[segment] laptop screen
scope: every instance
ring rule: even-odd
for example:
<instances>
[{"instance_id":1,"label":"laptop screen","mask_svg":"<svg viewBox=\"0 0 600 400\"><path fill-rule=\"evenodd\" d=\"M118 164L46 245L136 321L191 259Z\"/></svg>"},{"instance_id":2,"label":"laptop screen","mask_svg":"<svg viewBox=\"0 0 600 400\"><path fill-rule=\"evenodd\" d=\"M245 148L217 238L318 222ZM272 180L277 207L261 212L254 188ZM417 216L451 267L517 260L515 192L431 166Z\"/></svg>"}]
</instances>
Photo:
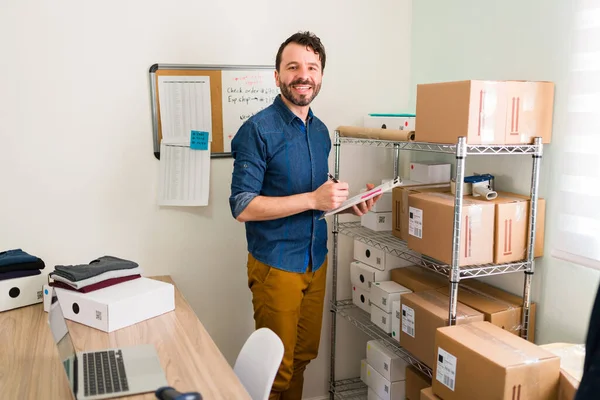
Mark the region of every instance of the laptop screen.
<instances>
[{"instance_id":1,"label":"laptop screen","mask_svg":"<svg viewBox=\"0 0 600 400\"><path fill-rule=\"evenodd\" d=\"M73 392L74 398L77 398L76 394L77 390L77 359L76 352L69 333L66 322L56 295L54 288L49 288L52 292L51 301L48 320L51 332L58 348L59 357L63 364L68 380L70 388Z\"/></svg>"}]
</instances>

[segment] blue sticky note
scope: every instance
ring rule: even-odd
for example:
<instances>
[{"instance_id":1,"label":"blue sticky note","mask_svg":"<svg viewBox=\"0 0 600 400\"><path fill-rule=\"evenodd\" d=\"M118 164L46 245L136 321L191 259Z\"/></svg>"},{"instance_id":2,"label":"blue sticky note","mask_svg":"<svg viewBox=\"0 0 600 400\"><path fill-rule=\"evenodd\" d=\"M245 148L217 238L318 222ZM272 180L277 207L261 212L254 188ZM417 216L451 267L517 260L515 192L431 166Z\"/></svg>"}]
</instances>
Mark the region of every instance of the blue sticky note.
<instances>
[{"instance_id":1,"label":"blue sticky note","mask_svg":"<svg viewBox=\"0 0 600 400\"><path fill-rule=\"evenodd\" d=\"M190 148L194 150L208 150L209 132L192 130L191 129Z\"/></svg>"}]
</instances>

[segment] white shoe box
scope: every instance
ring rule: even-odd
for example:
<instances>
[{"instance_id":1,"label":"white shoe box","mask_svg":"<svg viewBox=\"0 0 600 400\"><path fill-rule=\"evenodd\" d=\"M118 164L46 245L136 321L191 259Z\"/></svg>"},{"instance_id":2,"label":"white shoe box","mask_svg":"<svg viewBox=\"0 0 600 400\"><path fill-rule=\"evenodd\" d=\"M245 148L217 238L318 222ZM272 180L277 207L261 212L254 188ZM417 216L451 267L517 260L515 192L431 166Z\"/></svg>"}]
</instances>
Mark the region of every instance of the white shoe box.
<instances>
[{"instance_id":1,"label":"white shoe box","mask_svg":"<svg viewBox=\"0 0 600 400\"><path fill-rule=\"evenodd\" d=\"M413 265L411 262L381 250L355 239L354 242L353 258L379 270L384 271L407 266Z\"/></svg>"},{"instance_id":2,"label":"white shoe box","mask_svg":"<svg viewBox=\"0 0 600 400\"><path fill-rule=\"evenodd\" d=\"M400 312L400 300L392 301L392 311L391 315L392 323L392 330L391 334L392 338L399 342L400 342L400 328L401 324L400 323L401 319Z\"/></svg>"},{"instance_id":3,"label":"white shoe box","mask_svg":"<svg viewBox=\"0 0 600 400\"><path fill-rule=\"evenodd\" d=\"M65 318L107 332L111 332L137 323L165 313L175 309L174 286L169 283L143 277L124 282L88 293L84 293L58 288L54 288L61 306Z\"/></svg>"},{"instance_id":4,"label":"white shoe box","mask_svg":"<svg viewBox=\"0 0 600 400\"><path fill-rule=\"evenodd\" d=\"M411 131L415 130L415 116L409 116L406 117L402 116L375 116L369 115L364 117L363 121L364 127L371 128L385 129L406 130Z\"/></svg>"},{"instance_id":5,"label":"white shoe box","mask_svg":"<svg viewBox=\"0 0 600 400\"><path fill-rule=\"evenodd\" d=\"M365 214L361 216L361 225L371 230L380 232L392 230L392 212L376 212L370 211Z\"/></svg>"},{"instance_id":6,"label":"white shoe box","mask_svg":"<svg viewBox=\"0 0 600 400\"><path fill-rule=\"evenodd\" d=\"M360 378L363 383L367 384L367 374L366 376L367 370L367 359L362 359L361 362L361 367Z\"/></svg>"},{"instance_id":7,"label":"white shoe box","mask_svg":"<svg viewBox=\"0 0 600 400\"><path fill-rule=\"evenodd\" d=\"M373 323L385 332L385 333L390 334L391 332L391 313L387 313L383 310L371 302L370 309L371 322Z\"/></svg>"},{"instance_id":8,"label":"white shoe box","mask_svg":"<svg viewBox=\"0 0 600 400\"><path fill-rule=\"evenodd\" d=\"M8 279L0 281L0 311L5 311L21 307L43 302L43 286L47 281L47 274L41 273L43 274L18 278Z\"/></svg>"},{"instance_id":9,"label":"white shoe box","mask_svg":"<svg viewBox=\"0 0 600 400\"><path fill-rule=\"evenodd\" d=\"M407 363L382 342L377 340L371 340L367 342L367 363L383 376L387 380L391 382L406 380L406 371Z\"/></svg>"},{"instance_id":10,"label":"white shoe box","mask_svg":"<svg viewBox=\"0 0 600 400\"><path fill-rule=\"evenodd\" d=\"M371 366L367 364L367 384L369 388L373 389L376 395L383 400L405 400L405 381L401 381L391 382L387 380Z\"/></svg>"},{"instance_id":11,"label":"white shoe box","mask_svg":"<svg viewBox=\"0 0 600 400\"><path fill-rule=\"evenodd\" d=\"M376 394L375 390L369 387L368 389L368 393L367 400L381 400L381 398Z\"/></svg>"},{"instance_id":12,"label":"white shoe box","mask_svg":"<svg viewBox=\"0 0 600 400\"><path fill-rule=\"evenodd\" d=\"M451 181L451 164L447 163L429 162L413 162L410 166L410 172L409 176L411 180L427 184L440 183L446 183Z\"/></svg>"},{"instance_id":13,"label":"white shoe box","mask_svg":"<svg viewBox=\"0 0 600 400\"><path fill-rule=\"evenodd\" d=\"M363 310L370 313L370 304L369 291L365 289L353 286L352 297L353 303Z\"/></svg>"},{"instance_id":14,"label":"white shoe box","mask_svg":"<svg viewBox=\"0 0 600 400\"><path fill-rule=\"evenodd\" d=\"M381 271L359 261L355 261L350 264L351 279L351 283L355 286L363 289L370 290L371 283L375 281L382 281L389 280L391 275L390 270L385 271Z\"/></svg>"},{"instance_id":15,"label":"white shoe box","mask_svg":"<svg viewBox=\"0 0 600 400\"><path fill-rule=\"evenodd\" d=\"M371 209L372 212L379 213L392 212L392 192L386 192L381 195L381 196L373 206Z\"/></svg>"},{"instance_id":16,"label":"white shoe box","mask_svg":"<svg viewBox=\"0 0 600 400\"><path fill-rule=\"evenodd\" d=\"M371 286L370 297L371 303L382 309L387 313L392 313L392 302L400 299L401 294L412 293L411 290L393 281L374 281Z\"/></svg>"}]
</instances>

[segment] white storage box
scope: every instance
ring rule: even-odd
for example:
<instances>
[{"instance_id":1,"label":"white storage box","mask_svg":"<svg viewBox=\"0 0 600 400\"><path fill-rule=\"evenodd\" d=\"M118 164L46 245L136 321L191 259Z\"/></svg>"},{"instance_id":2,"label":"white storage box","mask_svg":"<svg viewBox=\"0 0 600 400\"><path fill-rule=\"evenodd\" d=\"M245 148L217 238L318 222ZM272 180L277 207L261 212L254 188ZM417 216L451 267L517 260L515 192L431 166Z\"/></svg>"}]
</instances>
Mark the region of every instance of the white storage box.
<instances>
[{"instance_id":1,"label":"white storage box","mask_svg":"<svg viewBox=\"0 0 600 400\"><path fill-rule=\"evenodd\" d=\"M372 212L379 213L392 212L392 192L387 192L383 193L379 199L373 206L371 209Z\"/></svg>"},{"instance_id":2,"label":"white storage box","mask_svg":"<svg viewBox=\"0 0 600 400\"><path fill-rule=\"evenodd\" d=\"M391 332L391 313L387 313L372 303L371 302L370 309L371 322L377 326L385 332L385 333L390 334Z\"/></svg>"},{"instance_id":3,"label":"white storage box","mask_svg":"<svg viewBox=\"0 0 600 400\"><path fill-rule=\"evenodd\" d=\"M375 116L369 115L364 117L364 127L371 128L387 129L406 130L412 131L415 130L415 117L411 116Z\"/></svg>"},{"instance_id":4,"label":"white storage box","mask_svg":"<svg viewBox=\"0 0 600 400\"><path fill-rule=\"evenodd\" d=\"M392 311L391 315L392 323L392 333L391 331L392 338L400 342L400 323L401 319L400 312L400 300L392 301Z\"/></svg>"},{"instance_id":5,"label":"white storage box","mask_svg":"<svg viewBox=\"0 0 600 400\"><path fill-rule=\"evenodd\" d=\"M361 216L361 225L374 231L392 231L392 212L374 212L370 211L365 214Z\"/></svg>"},{"instance_id":6,"label":"white storage box","mask_svg":"<svg viewBox=\"0 0 600 400\"><path fill-rule=\"evenodd\" d=\"M401 294L412 293L411 290L393 281L385 281L377 282L378 281L372 283L371 288L370 299L371 303L382 309L387 313L392 313L392 302L400 299Z\"/></svg>"},{"instance_id":7,"label":"white storage box","mask_svg":"<svg viewBox=\"0 0 600 400\"><path fill-rule=\"evenodd\" d=\"M385 271L381 271L359 261L352 262L350 267L351 277L351 283L355 286L363 289L370 290L371 283L375 281L384 281L390 279L390 270Z\"/></svg>"},{"instance_id":8,"label":"white storage box","mask_svg":"<svg viewBox=\"0 0 600 400\"><path fill-rule=\"evenodd\" d=\"M361 362L361 367L360 378L363 383L367 384L366 374L367 368L367 359L362 359Z\"/></svg>"},{"instance_id":9,"label":"white storage box","mask_svg":"<svg viewBox=\"0 0 600 400\"><path fill-rule=\"evenodd\" d=\"M353 286L352 298L354 304L363 310L369 313L370 312L370 308L369 291L365 289Z\"/></svg>"},{"instance_id":10,"label":"white storage box","mask_svg":"<svg viewBox=\"0 0 600 400\"><path fill-rule=\"evenodd\" d=\"M8 279L0 281L0 311L5 311L21 307L43 302L43 286L47 281L47 274L43 273L39 275L29 276L20 278Z\"/></svg>"},{"instance_id":11,"label":"white storage box","mask_svg":"<svg viewBox=\"0 0 600 400\"><path fill-rule=\"evenodd\" d=\"M384 271L400 267L414 265L410 262L388 253L355 239L354 242L354 259L362 262L379 270Z\"/></svg>"},{"instance_id":12,"label":"white storage box","mask_svg":"<svg viewBox=\"0 0 600 400\"><path fill-rule=\"evenodd\" d=\"M378 396L383 400L405 400L405 381L401 381L391 382L386 379L369 365L367 365L367 384L375 393Z\"/></svg>"},{"instance_id":13,"label":"white storage box","mask_svg":"<svg viewBox=\"0 0 600 400\"><path fill-rule=\"evenodd\" d=\"M407 363L393 352L393 351L380 341L376 340L371 340L367 342L367 363L371 366L387 380L391 382L406 380L406 371Z\"/></svg>"},{"instance_id":14,"label":"white storage box","mask_svg":"<svg viewBox=\"0 0 600 400\"><path fill-rule=\"evenodd\" d=\"M447 163L427 162L413 162L410 166L410 180L411 180L427 184L440 183L446 183L451 181L451 165Z\"/></svg>"},{"instance_id":15,"label":"white storage box","mask_svg":"<svg viewBox=\"0 0 600 400\"><path fill-rule=\"evenodd\" d=\"M58 288L54 288L58 298L65 318L107 332L111 332L137 323L173 310L175 309L174 288L172 284L152 279L142 277L134 280L124 282L88 293L84 293Z\"/></svg>"},{"instance_id":16,"label":"white storage box","mask_svg":"<svg viewBox=\"0 0 600 400\"><path fill-rule=\"evenodd\" d=\"M367 400L381 400L381 398L376 394L375 390L369 387L368 389L368 393Z\"/></svg>"}]
</instances>

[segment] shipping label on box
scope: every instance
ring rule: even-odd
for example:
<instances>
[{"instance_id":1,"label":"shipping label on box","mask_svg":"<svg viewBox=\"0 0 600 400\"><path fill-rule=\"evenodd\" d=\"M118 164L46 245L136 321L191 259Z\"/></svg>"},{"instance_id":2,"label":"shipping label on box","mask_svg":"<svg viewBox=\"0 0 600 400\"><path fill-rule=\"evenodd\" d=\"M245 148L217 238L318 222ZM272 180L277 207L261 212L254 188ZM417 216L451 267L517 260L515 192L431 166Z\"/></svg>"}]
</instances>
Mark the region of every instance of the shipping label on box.
<instances>
[{"instance_id":1,"label":"shipping label on box","mask_svg":"<svg viewBox=\"0 0 600 400\"><path fill-rule=\"evenodd\" d=\"M542 348L487 322L475 322L470 324L441 327L437 330L435 339L436 361L433 367L433 392L445 400L479 400L487 398L508 399L527 399L538 400L555 399L557 395L560 365L560 358Z\"/></svg>"},{"instance_id":2,"label":"shipping label on box","mask_svg":"<svg viewBox=\"0 0 600 400\"><path fill-rule=\"evenodd\" d=\"M111 332L137 323L173 310L175 309L174 289L173 284L143 277L87 293L82 293L65 289L55 288L55 292L60 302L65 318L107 332Z\"/></svg>"},{"instance_id":3,"label":"shipping label on box","mask_svg":"<svg viewBox=\"0 0 600 400\"><path fill-rule=\"evenodd\" d=\"M407 363L393 352L383 341L371 340L367 342L367 362L388 381L393 382L406 379L406 369Z\"/></svg>"},{"instance_id":4,"label":"shipping label on box","mask_svg":"<svg viewBox=\"0 0 600 400\"><path fill-rule=\"evenodd\" d=\"M359 261L355 261L351 263L350 269L351 277L350 275L351 282L354 286L370 291L371 286L372 282L379 281L386 281L390 279L390 274L391 270L382 271L372 267Z\"/></svg>"},{"instance_id":5,"label":"shipping label on box","mask_svg":"<svg viewBox=\"0 0 600 400\"><path fill-rule=\"evenodd\" d=\"M409 289L393 281L382 281L378 282L374 282L371 287L371 292L370 297L371 303L382 309L387 313L391 313L392 302L400 299L400 296L405 293L412 293Z\"/></svg>"},{"instance_id":6,"label":"shipping label on box","mask_svg":"<svg viewBox=\"0 0 600 400\"><path fill-rule=\"evenodd\" d=\"M404 348L432 369L435 359L435 348L434 344L436 329L448 325L449 297L435 291L429 291L402 295L400 300L402 313L400 340ZM483 321L483 314L461 303L457 303L457 324L467 324L476 321Z\"/></svg>"},{"instance_id":7,"label":"shipping label on box","mask_svg":"<svg viewBox=\"0 0 600 400\"><path fill-rule=\"evenodd\" d=\"M412 263L392 254L386 252L373 246L368 245L356 239L354 241L354 259L364 263L379 270L384 271L407 266L412 264Z\"/></svg>"},{"instance_id":8,"label":"shipping label on box","mask_svg":"<svg viewBox=\"0 0 600 400\"><path fill-rule=\"evenodd\" d=\"M385 332L385 333L390 334L391 332L391 313L387 313L383 310L372 303L371 302L370 311L371 322L377 326Z\"/></svg>"},{"instance_id":9,"label":"shipping label on box","mask_svg":"<svg viewBox=\"0 0 600 400\"><path fill-rule=\"evenodd\" d=\"M392 212L376 212L370 211L365 214L361 216L361 225L365 227L374 231L392 231Z\"/></svg>"},{"instance_id":10,"label":"shipping label on box","mask_svg":"<svg viewBox=\"0 0 600 400\"><path fill-rule=\"evenodd\" d=\"M407 244L410 249L449 265L452 261L452 249L454 226L454 196L449 193L422 193L409 195L409 203L411 222L413 229L409 234ZM462 228L460 240L459 262L460 266L491 263L493 259L494 231L494 223L495 209L494 204L467 196L463 199L462 218Z\"/></svg>"},{"instance_id":11,"label":"shipping label on box","mask_svg":"<svg viewBox=\"0 0 600 400\"><path fill-rule=\"evenodd\" d=\"M353 286L352 297L353 303L366 312L370 313L369 290L355 286Z\"/></svg>"},{"instance_id":12,"label":"shipping label on box","mask_svg":"<svg viewBox=\"0 0 600 400\"><path fill-rule=\"evenodd\" d=\"M47 281L47 274L42 274L37 275L3 280L0 281L0 293L3 293L0 297L0 311L5 311L21 307L43 302L43 286Z\"/></svg>"}]
</instances>

